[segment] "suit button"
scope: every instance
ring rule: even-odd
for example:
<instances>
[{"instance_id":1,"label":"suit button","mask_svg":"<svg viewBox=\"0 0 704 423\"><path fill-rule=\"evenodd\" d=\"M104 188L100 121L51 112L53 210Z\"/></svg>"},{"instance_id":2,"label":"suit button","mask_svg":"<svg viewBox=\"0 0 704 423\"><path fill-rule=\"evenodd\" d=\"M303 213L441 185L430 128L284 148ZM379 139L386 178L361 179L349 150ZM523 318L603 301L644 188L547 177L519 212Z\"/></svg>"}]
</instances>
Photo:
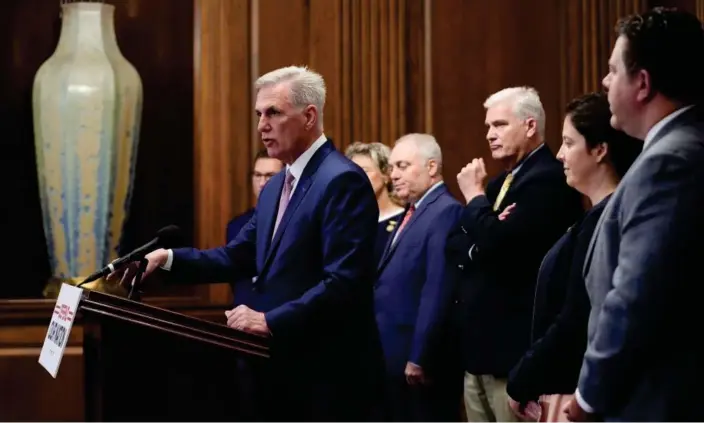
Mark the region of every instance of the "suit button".
<instances>
[{"instance_id":1,"label":"suit button","mask_svg":"<svg viewBox=\"0 0 704 423\"><path fill-rule=\"evenodd\" d=\"M464 266L461 264L459 264L458 267L460 269L464 269Z\"/></svg>"}]
</instances>

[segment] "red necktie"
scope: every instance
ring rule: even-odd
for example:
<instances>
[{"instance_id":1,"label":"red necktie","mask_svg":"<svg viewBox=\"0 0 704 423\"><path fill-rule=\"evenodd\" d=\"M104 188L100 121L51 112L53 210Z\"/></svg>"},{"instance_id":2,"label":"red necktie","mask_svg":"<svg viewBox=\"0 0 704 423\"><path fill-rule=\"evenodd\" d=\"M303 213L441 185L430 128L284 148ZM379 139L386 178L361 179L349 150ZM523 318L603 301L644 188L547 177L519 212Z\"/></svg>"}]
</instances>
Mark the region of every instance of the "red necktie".
<instances>
[{"instance_id":1,"label":"red necktie","mask_svg":"<svg viewBox=\"0 0 704 423\"><path fill-rule=\"evenodd\" d=\"M396 236L398 236L412 216L415 210L415 206L411 205L406 213L402 222L397 232Z\"/></svg>"}]
</instances>

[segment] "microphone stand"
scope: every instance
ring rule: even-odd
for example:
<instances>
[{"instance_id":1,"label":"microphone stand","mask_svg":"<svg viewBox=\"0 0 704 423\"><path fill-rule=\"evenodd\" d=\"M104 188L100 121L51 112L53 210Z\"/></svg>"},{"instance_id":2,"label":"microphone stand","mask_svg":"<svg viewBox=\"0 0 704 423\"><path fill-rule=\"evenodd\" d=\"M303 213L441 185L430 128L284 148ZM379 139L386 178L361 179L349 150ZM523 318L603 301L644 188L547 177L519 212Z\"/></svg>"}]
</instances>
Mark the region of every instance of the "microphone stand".
<instances>
[{"instance_id":1,"label":"microphone stand","mask_svg":"<svg viewBox=\"0 0 704 423\"><path fill-rule=\"evenodd\" d=\"M130 288L127 298L136 301L140 301L141 299L140 291L134 288L138 288L141 282L143 275L146 271L149 261L144 257L140 260L138 269ZM133 299L133 297L136 293L136 295Z\"/></svg>"}]
</instances>

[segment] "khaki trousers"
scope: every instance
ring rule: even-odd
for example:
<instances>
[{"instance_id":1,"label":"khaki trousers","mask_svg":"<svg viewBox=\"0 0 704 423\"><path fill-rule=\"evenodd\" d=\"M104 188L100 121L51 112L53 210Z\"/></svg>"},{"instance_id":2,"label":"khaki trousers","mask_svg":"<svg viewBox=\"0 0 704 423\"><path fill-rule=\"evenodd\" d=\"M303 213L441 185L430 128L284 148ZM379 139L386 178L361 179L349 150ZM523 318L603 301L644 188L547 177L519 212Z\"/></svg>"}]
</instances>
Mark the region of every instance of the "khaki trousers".
<instances>
[{"instance_id":1,"label":"khaki trousers","mask_svg":"<svg viewBox=\"0 0 704 423\"><path fill-rule=\"evenodd\" d=\"M498 379L490 375L474 375L469 373L465 373L464 384L464 399L466 415L469 422L518 422L521 420L511 411L508 401L508 396L506 390L507 381L504 379Z\"/></svg>"}]
</instances>

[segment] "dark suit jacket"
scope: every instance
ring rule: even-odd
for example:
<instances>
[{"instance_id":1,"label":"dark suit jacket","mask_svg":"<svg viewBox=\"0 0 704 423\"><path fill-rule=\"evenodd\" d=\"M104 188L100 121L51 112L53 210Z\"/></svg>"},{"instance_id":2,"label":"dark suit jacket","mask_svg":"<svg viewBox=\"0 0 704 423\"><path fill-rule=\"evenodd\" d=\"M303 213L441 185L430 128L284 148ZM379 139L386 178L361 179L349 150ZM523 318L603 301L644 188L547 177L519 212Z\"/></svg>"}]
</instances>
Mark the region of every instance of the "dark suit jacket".
<instances>
[{"instance_id":1,"label":"dark suit jacket","mask_svg":"<svg viewBox=\"0 0 704 423\"><path fill-rule=\"evenodd\" d=\"M374 398L383 363L373 312L373 282L375 267L373 250L379 211L373 191L367 177L361 169L337 151L329 140L314 154L301 175L276 234L272 235L285 173L275 175L261 192L254 216L233 241L225 246L211 250L175 249L171 275L184 281L231 281L258 276L246 305L264 313L272 334L271 367L268 406L263 410L269 419L299 420L368 420L368 403Z\"/></svg>"},{"instance_id":2,"label":"dark suit jacket","mask_svg":"<svg viewBox=\"0 0 704 423\"><path fill-rule=\"evenodd\" d=\"M437 347L433 343L438 341L438 330L450 303L451 285L445 275L446 261L444 249L448 233L456 222L462 209L460 204L447 190L444 184L430 192L408 222L393 245L392 241L398 230L399 224L391 235L378 269L379 274L375 287L375 313L386 360L387 372L392 376L403 375L406 363L410 361L428 370L439 364L432 362L432 348Z\"/></svg>"},{"instance_id":3,"label":"dark suit jacket","mask_svg":"<svg viewBox=\"0 0 704 423\"><path fill-rule=\"evenodd\" d=\"M695 107L678 116L663 127L648 144L622 180L603 213L590 246L585 264L587 288L592 306L588 332L588 344L577 388L585 402L606 419L633 421L704 421L704 346L699 338L704 324L702 301L704 294L701 262L704 249L704 115L701 108Z\"/></svg>"},{"instance_id":4,"label":"dark suit jacket","mask_svg":"<svg viewBox=\"0 0 704 423\"><path fill-rule=\"evenodd\" d=\"M492 207L507 173L503 173L488 183L486 196L475 197L463 210L459 224L449 237L447 248L448 258L460 273L455 308L456 324L460 331L463 364L467 372L474 374L489 374L499 377L506 377L511 369L530 346L530 333L536 276L545 253L580 215L582 208L579 194L566 184L562 166L545 145L523 161L502 203L502 209L515 202L517 206L505 221L499 221L498 214ZM473 244L472 260L468 253Z\"/></svg>"},{"instance_id":5,"label":"dark suit jacket","mask_svg":"<svg viewBox=\"0 0 704 423\"><path fill-rule=\"evenodd\" d=\"M538 399L541 394L572 394L575 390L583 356L586 346L587 321L591 307L582 274L586 253L598 221L609 198L607 197L593 207L550 249L545 258L539 274L536 288L532 335L533 344L511 371L507 387L508 395L516 401L525 402Z\"/></svg>"},{"instance_id":6,"label":"dark suit jacket","mask_svg":"<svg viewBox=\"0 0 704 423\"><path fill-rule=\"evenodd\" d=\"M226 244L234 240L241 230L249 221L254 215L256 209L252 208L229 221L226 228ZM235 281L230 284L233 292L234 306L248 303L248 297L251 296L252 290L249 283L253 280L250 278L244 278L243 280Z\"/></svg>"},{"instance_id":7,"label":"dark suit jacket","mask_svg":"<svg viewBox=\"0 0 704 423\"><path fill-rule=\"evenodd\" d=\"M226 227L226 243L233 241L240 231L249 221L253 217L255 213L255 208L250 208L250 209L239 215L235 217L229 221Z\"/></svg>"}]
</instances>

